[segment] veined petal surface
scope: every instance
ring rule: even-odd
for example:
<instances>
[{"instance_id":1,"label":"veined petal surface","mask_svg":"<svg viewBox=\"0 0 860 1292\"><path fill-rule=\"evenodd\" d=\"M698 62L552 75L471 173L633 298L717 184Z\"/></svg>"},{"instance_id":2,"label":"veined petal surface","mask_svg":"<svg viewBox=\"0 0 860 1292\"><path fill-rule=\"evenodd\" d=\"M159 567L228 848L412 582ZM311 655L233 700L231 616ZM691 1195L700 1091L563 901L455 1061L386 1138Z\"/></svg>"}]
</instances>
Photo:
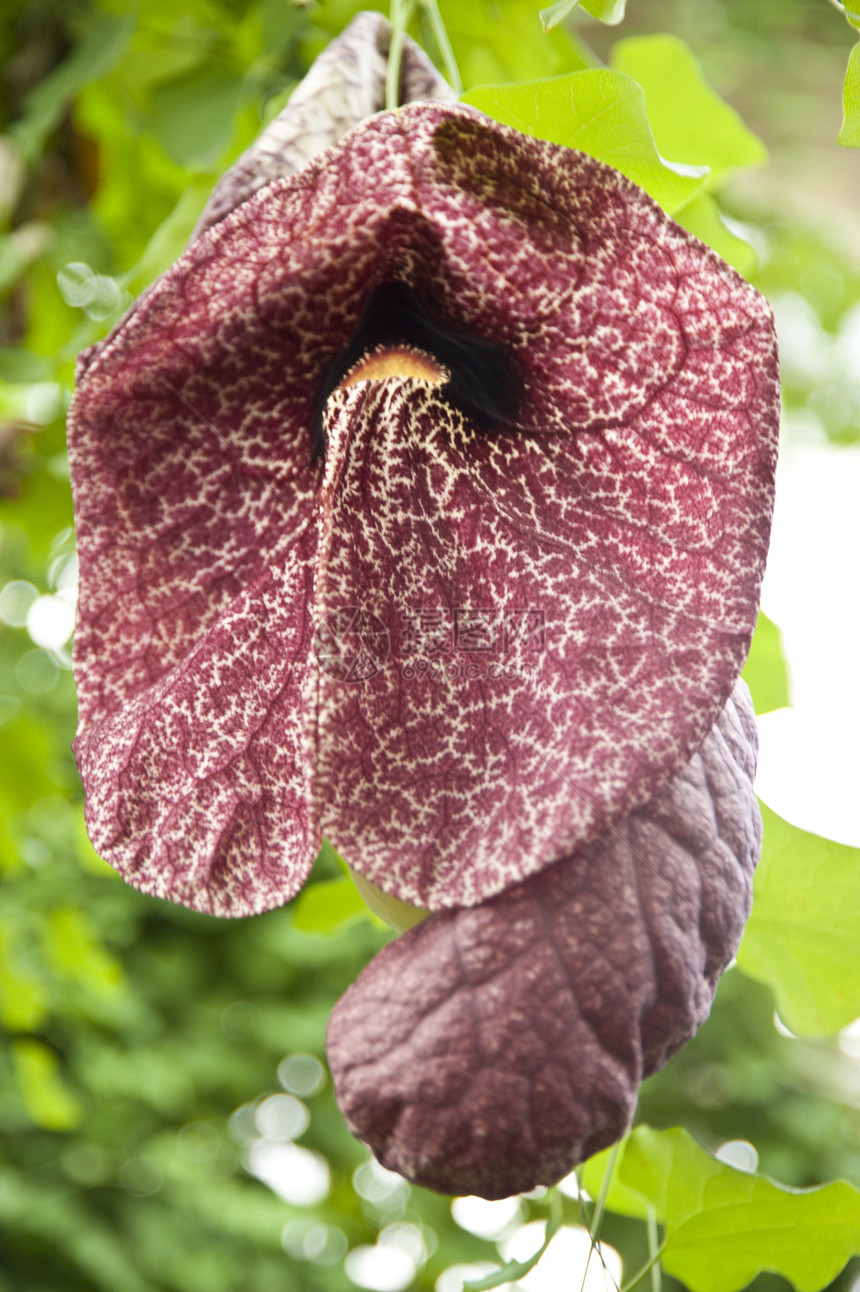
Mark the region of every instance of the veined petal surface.
<instances>
[{"instance_id":1,"label":"veined petal surface","mask_svg":"<svg viewBox=\"0 0 860 1292\"><path fill-rule=\"evenodd\" d=\"M640 1082L665 1064L707 1018L718 980L739 943L752 898L752 875L761 847L761 820L753 788L756 748L754 717L747 689L741 681L700 750L654 800L577 852L475 908L435 913L381 950L336 1005L327 1028L327 1051L339 1105L353 1133L368 1144L383 1165L440 1192L498 1198L557 1182L580 1162L619 1138L633 1118Z\"/></svg>"},{"instance_id":2,"label":"veined petal surface","mask_svg":"<svg viewBox=\"0 0 860 1292\"><path fill-rule=\"evenodd\" d=\"M87 727L145 708L151 687L193 674L203 641L224 640L225 661L243 643L216 636L280 554L292 572L279 582L287 656L297 679L278 701L289 763L309 749L307 821L321 821L349 862L390 893L426 906L473 904L565 855L654 795L702 742L729 694L751 638L770 523L778 401L774 331L767 306L752 288L620 175L583 155L500 128L469 108L418 104L370 118L292 177L276 180L206 231L108 340L85 359L70 425L83 586L76 654L90 819L122 854L126 830L112 764L125 746L87 736ZM324 415L330 444L326 464L311 459L315 403L327 364L347 346L374 284L403 280L439 320L505 347L523 388L515 425L479 433L442 402L438 388L396 378L335 393ZM374 616L394 646L380 667L345 678L320 656L289 599L300 595L318 636L352 608ZM456 671L418 683L405 675L404 620L424 610L443 616L457 636ZM152 801L160 777L178 808L207 773L169 751L140 761L124 792ZM518 620L502 678L467 670L490 614ZM214 843L191 818L183 835L176 816L171 865L184 874L210 874ZM237 915L261 908L221 871L217 908ZM204 749L210 717L197 721L190 684L173 693L197 748ZM269 877L283 864L284 838L261 838L256 865ZM293 893L298 872L287 866L282 889L266 881L264 902L273 906ZM142 846L134 852L135 882L167 862ZM226 684L250 696L257 684L252 667ZM535 665L534 612L545 620Z\"/></svg>"},{"instance_id":3,"label":"veined petal surface","mask_svg":"<svg viewBox=\"0 0 860 1292\"><path fill-rule=\"evenodd\" d=\"M183 661L116 711L86 726L75 742L75 753L87 791L87 827L94 846L131 884L147 893L217 915L253 914L281 904L302 887L322 841L308 791L311 751L306 745L308 727L304 696L311 653L311 593L315 531L309 530L283 553L274 553L267 568L214 622Z\"/></svg>"}]
</instances>

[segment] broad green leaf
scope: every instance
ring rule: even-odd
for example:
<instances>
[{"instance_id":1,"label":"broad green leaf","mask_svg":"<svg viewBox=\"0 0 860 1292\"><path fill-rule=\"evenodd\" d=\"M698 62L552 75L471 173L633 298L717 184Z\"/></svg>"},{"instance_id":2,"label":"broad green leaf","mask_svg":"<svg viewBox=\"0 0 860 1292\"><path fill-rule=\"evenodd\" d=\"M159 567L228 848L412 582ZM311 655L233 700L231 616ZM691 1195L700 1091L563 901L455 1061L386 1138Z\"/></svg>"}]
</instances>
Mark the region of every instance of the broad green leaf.
<instances>
[{"instance_id":1,"label":"broad green leaf","mask_svg":"<svg viewBox=\"0 0 860 1292\"><path fill-rule=\"evenodd\" d=\"M57 1056L49 1047L34 1039L27 1038L13 1042L12 1052L19 1087L27 1112L36 1124L52 1131L66 1131L79 1124L83 1115L77 1100L68 1092L62 1081Z\"/></svg>"},{"instance_id":2,"label":"broad green leaf","mask_svg":"<svg viewBox=\"0 0 860 1292\"><path fill-rule=\"evenodd\" d=\"M763 714L789 705L788 677L783 651L781 630L764 613L760 611L748 658L741 674L750 689L756 713Z\"/></svg>"},{"instance_id":3,"label":"broad green leaf","mask_svg":"<svg viewBox=\"0 0 860 1292\"><path fill-rule=\"evenodd\" d=\"M783 1274L800 1292L816 1292L831 1282L852 1255L860 1254L860 1193L843 1181L810 1190L791 1190L760 1175L742 1172L717 1160L680 1127L660 1132L642 1125L633 1132L617 1168L617 1186L608 1188L607 1205L625 1215L635 1214L642 1198L651 1204L665 1232L662 1262L666 1271L684 1282L692 1292L738 1292L764 1271ZM599 1169L606 1169L605 1153L586 1166L586 1187L591 1191L600 1185Z\"/></svg>"},{"instance_id":4,"label":"broad green leaf","mask_svg":"<svg viewBox=\"0 0 860 1292\"><path fill-rule=\"evenodd\" d=\"M430 911L415 906L381 890L378 886L367 880L357 871L350 870L350 877L363 901L375 920L379 920L383 926L393 929L399 933L407 931L428 917Z\"/></svg>"},{"instance_id":5,"label":"broad green leaf","mask_svg":"<svg viewBox=\"0 0 860 1292\"><path fill-rule=\"evenodd\" d=\"M550 32L542 32L536 17L535 0L506 0L503 7L482 3L459 4L445 11L444 20L465 88L484 84L526 80L568 72L590 66L593 62L578 45L574 34L570 29L557 26Z\"/></svg>"},{"instance_id":6,"label":"broad green leaf","mask_svg":"<svg viewBox=\"0 0 860 1292\"><path fill-rule=\"evenodd\" d=\"M541 22L545 32L550 30L556 26L572 13L579 3L579 0L558 0L558 2L540 11Z\"/></svg>"},{"instance_id":7,"label":"broad green leaf","mask_svg":"<svg viewBox=\"0 0 860 1292\"><path fill-rule=\"evenodd\" d=\"M621 22L625 14L626 0L558 0L558 2L541 11L540 16L544 31L548 31L568 17L579 4L594 17L609 25L615 25Z\"/></svg>"},{"instance_id":8,"label":"broad green leaf","mask_svg":"<svg viewBox=\"0 0 860 1292\"><path fill-rule=\"evenodd\" d=\"M612 1165L612 1173L605 1195L605 1208L617 1214L646 1221L650 1212L654 1213L654 1206L645 1195L621 1181L619 1173L623 1158L623 1153L615 1153L614 1166L612 1163L614 1148L609 1148L589 1158L582 1169L582 1182L589 1195L595 1199L599 1196L603 1187L606 1172Z\"/></svg>"},{"instance_id":9,"label":"broad green leaf","mask_svg":"<svg viewBox=\"0 0 860 1292\"><path fill-rule=\"evenodd\" d=\"M648 121L644 95L639 85L626 74L604 69L588 69L566 75L513 85L485 86L469 91L463 99L496 120L538 138L580 150L616 168L645 189L670 213L687 204L703 187L707 170L684 174L660 157Z\"/></svg>"},{"instance_id":10,"label":"broad green leaf","mask_svg":"<svg viewBox=\"0 0 860 1292\"><path fill-rule=\"evenodd\" d=\"M727 173L736 168L760 164L766 160L767 154L763 144L743 123L740 117L707 83L697 60L684 42L671 35L656 35L621 40L612 49L612 67L636 80L644 91L649 121L660 153L675 162L711 167L707 187L714 188Z\"/></svg>"},{"instance_id":11,"label":"broad green leaf","mask_svg":"<svg viewBox=\"0 0 860 1292\"><path fill-rule=\"evenodd\" d=\"M672 217L686 229L711 247L741 274L748 278L759 268L759 258L754 247L728 227L716 202L708 193L701 193Z\"/></svg>"},{"instance_id":12,"label":"broad green leaf","mask_svg":"<svg viewBox=\"0 0 860 1292\"><path fill-rule=\"evenodd\" d=\"M748 1182L751 1177L721 1162L696 1142L683 1127L659 1131L647 1126L639 1126L632 1133L618 1166L618 1180L625 1188L647 1200L666 1231L667 1243L671 1238L672 1230L693 1215L711 1208L716 1202L711 1181L723 1178L726 1186L722 1191L731 1197L732 1187Z\"/></svg>"},{"instance_id":13,"label":"broad green leaf","mask_svg":"<svg viewBox=\"0 0 860 1292\"><path fill-rule=\"evenodd\" d=\"M840 1181L816 1190L791 1192L764 1179L733 1171L732 1189L719 1187L729 1183L721 1178L711 1183L720 1196L716 1200L708 1189L708 1210L692 1217L671 1233L661 1258L666 1272L681 1280L694 1292L739 1292L763 1271L781 1274L800 1292L816 1292L831 1283L852 1256L860 1254L860 1194L848 1184Z\"/></svg>"},{"instance_id":14,"label":"broad green leaf","mask_svg":"<svg viewBox=\"0 0 860 1292\"><path fill-rule=\"evenodd\" d=\"M344 877L315 883L305 888L297 897L293 910L294 925L303 931L329 935L336 933L347 924L359 918L367 918L370 914L351 879Z\"/></svg>"},{"instance_id":15,"label":"broad green leaf","mask_svg":"<svg viewBox=\"0 0 860 1292\"><path fill-rule=\"evenodd\" d=\"M844 146L860 147L860 44L856 44L851 51L844 84L843 99L844 119L837 141Z\"/></svg>"},{"instance_id":16,"label":"broad green leaf","mask_svg":"<svg viewBox=\"0 0 860 1292\"><path fill-rule=\"evenodd\" d=\"M764 851L755 875L753 909L738 955L739 966L750 976L769 985L775 993L780 1016L794 1033L810 1035L830 1035L853 1021L860 1013L860 851L796 828L762 805L764 828Z\"/></svg>"},{"instance_id":17,"label":"broad green leaf","mask_svg":"<svg viewBox=\"0 0 860 1292\"><path fill-rule=\"evenodd\" d=\"M582 7L594 17L609 25L617 25L624 19L626 7L626 0L581 0Z\"/></svg>"},{"instance_id":18,"label":"broad green leaf","mask_svg":"<svg viewBox=\"0 0 860 1292\"><path fill-rule=\"evenodd\" d=\"M168 157L180 166L192 169L204 169L212 164L227 147L243 94L245 79L231 71L207 66L159 83L151 90L149 118L151 128Z\"/></svg>"}]
</instances>

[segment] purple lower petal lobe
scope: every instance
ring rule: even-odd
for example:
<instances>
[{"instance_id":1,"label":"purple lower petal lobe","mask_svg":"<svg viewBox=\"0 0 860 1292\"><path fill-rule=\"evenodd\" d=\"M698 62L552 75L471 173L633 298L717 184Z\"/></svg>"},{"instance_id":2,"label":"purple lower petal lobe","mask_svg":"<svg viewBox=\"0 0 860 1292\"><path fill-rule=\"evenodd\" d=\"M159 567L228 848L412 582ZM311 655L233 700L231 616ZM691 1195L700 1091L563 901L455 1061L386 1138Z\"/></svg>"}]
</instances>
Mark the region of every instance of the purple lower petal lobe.
<instances>
[{"instance_id":1,"label":"purple lower petal lobe","mask_svg":"<svg viewBox=\"0 0 860 1292\"><path fill-rule=\"evenodd\" d=\"M737 949L750 906L752 874L760 852L761 824L754 792L755 728L748 692L741 682L701 749L654 800L584 848L478 907L435 914L381 950L333 1010L326 1043L339 1105L352 1131L369 1145L383 1165L437 1191L497 1198L555 1183L588 1156L619 1138L633 1117L640 1081L663 1065L691 1036L708 1015L718 978Z\"/></svg>"}]
</instances>

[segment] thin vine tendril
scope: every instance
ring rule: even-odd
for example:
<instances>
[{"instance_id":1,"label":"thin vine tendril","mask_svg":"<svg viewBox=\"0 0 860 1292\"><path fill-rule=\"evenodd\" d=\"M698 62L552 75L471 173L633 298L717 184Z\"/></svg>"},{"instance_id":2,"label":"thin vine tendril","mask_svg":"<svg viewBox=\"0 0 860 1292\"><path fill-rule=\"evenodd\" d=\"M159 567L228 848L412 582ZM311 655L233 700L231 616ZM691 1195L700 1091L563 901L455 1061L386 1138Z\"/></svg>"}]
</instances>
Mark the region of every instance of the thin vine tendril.
<instances>
[{"instance_id":1,"label":"thin vine tendril","mask_svg":"<svg viewBox=\"0 0 860 1292\"><path fill-rule=\"evenodd\" d=\"M462 92L462 83L452 46L439 9L438 0L391 0L390 18L392 30L386 76L385 106L387 110L395 110L400 104L400 78L403 48L408 28L419 5L426 15L444 65L445 75L459 98Z\"/></svg>"},{"instance_id":2,"label":"thin vine tendril","mask_svg":"<svg viewBox=\"0 0 860 1292\"><path fill-rule=\"evenodd\" d=\"M630 1280L623 1284L620 1292L631 1292L641 1281L644 1277L656 1267L662 1256L665 1246L665 1241L649 1258L649 1260L634 1274Z\"/></svg>"},{"instance_id":3,"label":"thin vine tendril","mask_svg":"<svg viewBox=\"0 0 860 1292\"><path fill-rule=\"evenodd\" d=\"M438 6L437 0L422 0L424 10L428 18L435 39L444 64L445 74L450 84L459 98L463 89L462 82L453 49Z\"/></svg>"},{"instance_id":4,"label":"thin vine tendril","mask_svg":"<svg viewBox=\"0 0 860 1292\"><path fill-rule=\"evenodd\" d=\"M606 1201L611 1180L620 1154L625 1147L629 1136L629 1131L623 1138L614 1145L610 1153L606 1169L589 1227L590 1248L583 1273L580 1292L584 1292L591 1258L596 1249L605 1272L607 1268L599 1245L599 1235L606 1207Z\"/></svg>"},{"instance_id":5,"label":"thin vine tendril","mask_svg":"<svg viewBox=\"0 0 860 1292\"><path fill-rule=\"evenodd\" d=\"M662 1292L662 1282L660 1264L660 1254L662 1249L658 1241L657 1219L655 1209L649 1205L647 1220L647 1229L649 1256L652 1262L651 1273L651 1280L652 1292Z\"/></svg>"}]
</instances>

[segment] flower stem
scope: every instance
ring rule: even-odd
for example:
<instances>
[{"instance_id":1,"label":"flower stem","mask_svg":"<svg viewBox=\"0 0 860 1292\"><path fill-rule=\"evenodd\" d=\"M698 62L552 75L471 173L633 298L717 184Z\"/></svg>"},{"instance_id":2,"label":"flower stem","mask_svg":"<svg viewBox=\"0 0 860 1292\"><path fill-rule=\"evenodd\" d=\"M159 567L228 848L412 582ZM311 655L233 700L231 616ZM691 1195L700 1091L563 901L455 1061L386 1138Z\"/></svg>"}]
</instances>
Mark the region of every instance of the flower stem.
<instances>
[{"instance_id":1,"label":"flower stem","mask_svg":"<svg viewBox=\"0 0 860 1292\"><path fill-rule=\"evenodd\" d=\"M603 1264L603 1259L599 1244L599 1236L606 1205L609 1188L620 1154L626 1146L629 1135L629 1131L613 1147L610 1153L606 1169L589 1228L589 1235L591 1243L583 1274L580 1292L584 1292L592 1255L596 1249Z\"/></svg>"},{"instance_id":2,"label":"flower stem","mask_svg":"<svg viewBox=\"0 0 860 1292\"><path fill-rule=\"evenodd\" d=\"M462 94L463 88L455 56L436 0L422 0L424 9L426 13L444 64L445 74L450 84L459 98Z\"/></svg>"},{"instance_id":3,"label":"flower stem","mask_svg":"<svg viewBox=\"0 0 860 1292\"><path fill-rule=\"evenodd\" d=\"M444 65L445 76L459 98L462 93L462 83L453 49L439 9L438 0L391 0L390 20L392 31L387 68L385 104L387 110L397 109L400 102L400 77L403 47L408 28L416 9L420 5L426 15Z\"/></svg>"},{"instance_id":4,"label":"flower stem","mask_svg":"<svg viewBox=\"0 0 860 1292\"><path fill-rule=\"evenodd\" d=\"M392 31L387 68L385 105L387 110L394 110L399 106L400 94L400 76L403 46L408 28L418 0L391 0L391 19Z\"/></svg>"},{"instance_id":5,"label":"flower stem","mask_svg":"<svg viewBox=\"0 0 860 1292\"><path fill-rule=\"evenodd\" d=\"M657 1222L655 1209L648 1205L647 1228L649 1256L652 1262L651 1273L651 1280L652 1292L662 1292L662 1283L659 1259L661 1249L658 1240Z\"/></svg>"},{"instance_id":6,"label":"flower stem","mask_svg":"<svg viewBox=\"0 0 860 1292\"><path fill-rule=\"evenodd\" d=\"M641 1281L658 1263L665 1247L665 1241L649 1258L649 1259L632 1278L622 1285L621 1292L631 1292Z\"/></svg>"}]
</instances>

